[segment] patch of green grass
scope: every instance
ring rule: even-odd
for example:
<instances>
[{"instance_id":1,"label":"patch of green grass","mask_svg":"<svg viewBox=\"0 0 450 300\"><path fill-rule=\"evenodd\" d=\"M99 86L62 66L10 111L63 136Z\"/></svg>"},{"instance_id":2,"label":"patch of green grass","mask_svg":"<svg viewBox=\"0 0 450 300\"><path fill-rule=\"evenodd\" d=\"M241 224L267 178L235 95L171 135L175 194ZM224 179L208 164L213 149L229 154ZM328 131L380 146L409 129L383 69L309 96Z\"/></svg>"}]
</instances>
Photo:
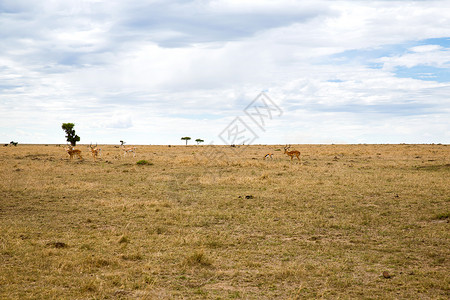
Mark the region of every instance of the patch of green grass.
<instances>
[{"instance_id":1,"label":"patch of green grass","mask_svg":"<svg viewBox=\"0 0 450 300\"><path fill-rule=\"evenodd\" d=\"M146 160L140 160L135 163L138 165L153 165L153 163Z\"/></svg>"}]
</instances>

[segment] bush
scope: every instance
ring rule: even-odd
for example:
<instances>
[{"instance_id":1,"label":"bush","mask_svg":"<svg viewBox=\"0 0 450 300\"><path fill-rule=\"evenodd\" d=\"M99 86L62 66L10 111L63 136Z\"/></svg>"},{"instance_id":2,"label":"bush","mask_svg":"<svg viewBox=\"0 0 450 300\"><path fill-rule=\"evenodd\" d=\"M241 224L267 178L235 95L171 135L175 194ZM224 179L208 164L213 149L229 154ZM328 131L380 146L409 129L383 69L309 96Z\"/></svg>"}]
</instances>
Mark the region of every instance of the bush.
<instances>
[{"instance_id":1,"label":"bush","mask_svg":"<svg viewBox=\"0 0 450 300\"><path fill-rule=\"evenodd\" d=\"M140 160L135 163L138 165L153 165L153 163L149 162L146 160Z\"/></svg>"}]
</instances>

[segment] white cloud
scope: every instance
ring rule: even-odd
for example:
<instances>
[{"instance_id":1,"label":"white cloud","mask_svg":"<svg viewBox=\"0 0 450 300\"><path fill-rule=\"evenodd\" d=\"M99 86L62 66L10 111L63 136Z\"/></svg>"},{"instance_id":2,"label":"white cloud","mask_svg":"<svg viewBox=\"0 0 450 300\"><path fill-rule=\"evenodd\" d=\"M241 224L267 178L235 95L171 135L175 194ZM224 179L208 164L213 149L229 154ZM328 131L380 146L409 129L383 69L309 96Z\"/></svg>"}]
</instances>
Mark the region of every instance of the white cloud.
<instances>
[{"instance_id":1,"label":"white cloud","mask_svg":"<svg viewBox=\"0 0 450 300\"><path fill-rule=\"evenodd\" d=\"M4 42L0 44L0 140L17 139L13 135L30 142L61 142L60 122L75 122L83 139L117 143L117 139L126 139L133 143L176 143L182 135L196 135L200 138L218 141L217 136L233 118L242 114L242 109L262 90L269 89L269 93L287 113L259 138L267 143L302 142L385 142L422 141L449 142L449 137L438 132L450 131L445 118L449 113L449 83L420 80L426 78L398 78L395 72L399 66L408 68L423 65L449 70L450 51L444 38L450 37L450 21L446 13L450 8L449 1L293 1L219 1L43 1L3 1L0 5L0 36ZM383 49L390 46L390 53L358 57L358 51ZM43 138L33 139L17 130L42 134ZM349 54L344 59L332 56L344 52ZM384 68L374 69L372 63L380 63ZM417 120L426 125L416 126Z\"/></svg>"},{"instance_id":2,"label":"white cloud","mask_svg":"<svg viewBox=\"0 0 450 300\"><path fill-rule=\"evenodd\" d=\"M118 128L125 129L132 128L133 126L132 118L131 114L127 114L119 113L116 112L105 120L96 124L94 122L93 127L97 125L104 128Z\"/></svg>"},{"instance_id":3,"label":"white cloud","mask_svg":"<svg viewBox=\"0 0 450 300\"><path fill-rule=\"evenodd\" d=\"M432 52L443 49L443 47L439 45L420 45L422 46L418 46L410 48L411 51L421 53L428 52Z\"/></svg>"},{"instance_id":4,"label":"white cloud","mask_svg":"<svg viewBox=\"0 0 450 300\"><path fill-rule=\"evenodd\" d=\"M378 60L383 63L383 67L387 70L392 70L398 66L403 66L409 68L416 66L421 65L431 66L441 68L450 68L450 48L444 48L438 45L425 45L421 46L413 47L410 50L414 52L390 57L384 57Z\"/></svg>"}]
</instances>

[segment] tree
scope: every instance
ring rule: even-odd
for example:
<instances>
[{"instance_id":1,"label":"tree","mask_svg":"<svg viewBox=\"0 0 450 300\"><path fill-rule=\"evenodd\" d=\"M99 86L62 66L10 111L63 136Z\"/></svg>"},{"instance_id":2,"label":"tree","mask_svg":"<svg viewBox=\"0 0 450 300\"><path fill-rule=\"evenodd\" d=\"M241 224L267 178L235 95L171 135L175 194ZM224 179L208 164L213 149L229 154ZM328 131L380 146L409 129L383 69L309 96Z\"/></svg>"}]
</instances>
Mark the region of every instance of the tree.
<instances>
[{"instance_id":1,"label":"tree","mask_svg":"<svg viewBox=\"0 0 450 300\"><path fill-rule=\"evenodd\" d=\"M191 141L191 137L182 137L181 140L185 140L186 142L186 147L188 142L190 139Z\"/></svg>"},{"instance_id":2,"label":"tree","mask_svg":"<svg viewBox=\"0 0 450 300\"><path fill-rule=\"evenodd\" d=\"M69 142L72 146L76 146L76 142L80 141L80 137L77 135L76 134L74 129L73 128L75 125L72 123L63 123L62 125L62 129L66 132L66 136L67 142Z\"/></svg>"},{"instance_id":3,"label":"tree","mask_svg":"<svg viewBox=\"0 0 450 300\"><path fill-rule=\"evenodd\" d=\"M199 138L195 140L197 143L197 145L204 142L204 140L203 139L199 139Z\"/></svg>"}]
</instances>

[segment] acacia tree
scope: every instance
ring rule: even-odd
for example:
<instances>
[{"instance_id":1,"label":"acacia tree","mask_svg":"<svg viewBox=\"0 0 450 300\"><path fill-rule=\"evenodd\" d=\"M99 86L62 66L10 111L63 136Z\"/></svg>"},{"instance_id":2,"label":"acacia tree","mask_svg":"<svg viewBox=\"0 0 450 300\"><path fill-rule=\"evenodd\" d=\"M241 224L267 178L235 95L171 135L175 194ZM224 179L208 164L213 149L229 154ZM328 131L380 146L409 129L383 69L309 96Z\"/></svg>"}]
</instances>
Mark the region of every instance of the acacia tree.
<instances>
[{"instance_id":1,"label":"acacia tree","mask_svg":"<svg viewBox=\"0 0 450 300\"><path fill-rule=\"evenodd\" d=\"M186 147L188 142L190 139L191 141L191 137L182 137L181 140L185 140L186 142Z\"/></svg>"},{"instance_id":2,"label":"acacia tree","mask_svg":"<svg viewBox=\"0 0 450 300\"><path fill-rule=\"evenodd\" d=\"M199 144L204 142L204 140L203 139L199 139L199 138L195 140L197 143L198 146Z\"/></svg>"},{"instance_id":3,"label":"acacia tree","mask_svg":"<svg viewBox=\"0 0 450 300\"><path fill-rule=\"evenodd\" d=\"M69 142L72 146L76 146L76 142L80 141L80 137L77 135L76 134L74 129L73 128L75 125L72 123L63 123L62 125L62 129L66 132L66 136L67 142Z\"/></svg>"}]
</instances>

